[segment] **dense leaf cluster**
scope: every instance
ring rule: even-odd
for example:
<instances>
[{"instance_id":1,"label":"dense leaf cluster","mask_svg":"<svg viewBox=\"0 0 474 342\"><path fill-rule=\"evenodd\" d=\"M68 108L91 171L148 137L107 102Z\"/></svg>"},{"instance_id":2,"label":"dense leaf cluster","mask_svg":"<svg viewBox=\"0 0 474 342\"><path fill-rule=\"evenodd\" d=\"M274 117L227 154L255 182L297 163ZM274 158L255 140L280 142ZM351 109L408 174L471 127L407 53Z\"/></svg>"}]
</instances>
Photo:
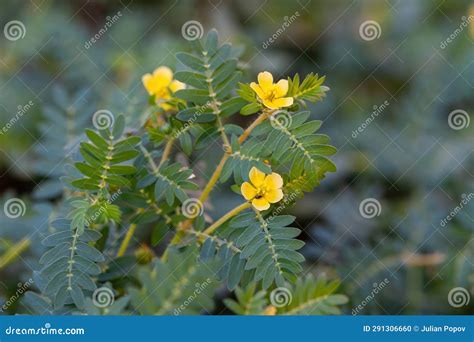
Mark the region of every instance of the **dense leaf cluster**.
<instances>
[{"instance_id":1,"label":"dense leaf cluster","mask_svg":"<svg viewBox=\"0 0 474 342\"><path fill-rule=\"evenodd\" d=\"M319 101L328 89L323 85L324 79L312 74L300 81L299 75L289 79L289 94L296 100L293 106L280 110L266 109L248 86L239 82L242 76L238 60L240 52L229 44L219 45L217 33L212 30L206 38L193 42L193 51L176 54L183 68L173 76L186 85L186 89L178 90L167 102L171 109L167 110L155 105L155 96L150 97L151 117L140 131L129 129L123 115L112 117L108 126L87 130L62 179L66 191L50 219L49 234L43 241L46 250L40 261L41 268L35 275L41 295L31 292L26 296L28 306L36 312L53 313L81 312L91 314L189 314L210 313L215 307L215 297L220 289L234 290L238 301L226 299L227 306L237 314L265 314L276 310L277 314L338 314L338 306L346 301L344 296L334 294L339 282L329 282L322 277L300 279L304 257L299 251L305 243L298 239L301 231L293 226L295 218L281 212L305 192L310 191L336 166L328 157L336 152L326 135L317 133L322 121L310 120L310 111L300 111L309 102ZM239 185L248 180L252 166L266 173L279 172L284 178L284 198L280 204L261 212L244 203L228 216L210 223L204 204L216 182L234 182L232 188L239 194ZM193 154L217 139L222 139L222 159L206 188L201 191L194 174L192 162ZM289 288L295 300L284 308L275 308L271 300L271 292L280 288ZM245 130L239 126L226 122L230 116L240 112L243 116L259 112L255 123ZM94 302L97 290L113 294L114 299L106 310ZM188 157L188 164L174 157L173 150L178 145ZM49 120L61 115L49 113ZM201 193L199 200L194 197Z\"/></svg>"}]
</instances>

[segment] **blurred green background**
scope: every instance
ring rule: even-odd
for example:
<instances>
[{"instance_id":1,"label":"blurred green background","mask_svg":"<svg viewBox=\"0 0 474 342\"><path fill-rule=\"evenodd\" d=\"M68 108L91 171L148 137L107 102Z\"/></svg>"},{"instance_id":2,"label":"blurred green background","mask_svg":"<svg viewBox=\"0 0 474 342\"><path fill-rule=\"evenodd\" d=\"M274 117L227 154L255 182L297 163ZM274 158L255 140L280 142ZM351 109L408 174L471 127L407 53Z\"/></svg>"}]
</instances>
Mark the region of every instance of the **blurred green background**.
<instances>
[{"instance_id":1,"label":"blurred green background","mask_svg":"<svg viewBox=\"0 0 474 342\"><path fill-rule=\"evenodd\" d=\"M137 125L146 108L147 96L141 84L141 76L160 65L177 68L174 53L188 46L181 29L189 20L198 20L205 31L216 27L222 38L246 49L241 66L246 70L245 81L255 80L258 71L269 70L277 77L314 72L327 77L326 84L331 90L326 98L312 108L313 116L324 121L322 132L329 135L339 151L334 158L339 170L323 181L322 185L291 209L304 233L307 272L323 272L340 277L350 301L344 312L363 314L464 314L473 312L474 268L474 153L474 123L470 123L474 104L474 6L471 1L315 1L208 0L196 1L88 1L8 0L1 3L0 20L3 30L0 40L0 186L2 204L11 197L21 197L27 204L26 216L14 221L0 216L0 254L27 235L43 229L57 189L58 179L64 172L60 152L73 146L95 111L102 108L127 115L131 126ZM8 267L0 269L0 304L14 293L18 283L29 279L43 247L33 243ZM79 113L84 121L75 127L55 125L48 111L50 107L62 108L72 115ZM212 215L216 217L234 205L238 199L222 186L214 198ZM216 142L215 153L194 156L203 171L210 172L221 152ZM466 290L468 297L460 306L452 303L452 290L460 287ZM366 198L375 203L375 215L361 215ZM6 26L14 20L21 21L19 37ZM388 284L368 300L374 289L382 282ZM245 126L249 118L237 117L235 122ZM50 129L57 133L57 139L45 138ZM19 302L8 313L23 312ZM442 220L452 213L452 220ZM197 173L198 179L208 176Z\"/></svg>"}]
</instances>

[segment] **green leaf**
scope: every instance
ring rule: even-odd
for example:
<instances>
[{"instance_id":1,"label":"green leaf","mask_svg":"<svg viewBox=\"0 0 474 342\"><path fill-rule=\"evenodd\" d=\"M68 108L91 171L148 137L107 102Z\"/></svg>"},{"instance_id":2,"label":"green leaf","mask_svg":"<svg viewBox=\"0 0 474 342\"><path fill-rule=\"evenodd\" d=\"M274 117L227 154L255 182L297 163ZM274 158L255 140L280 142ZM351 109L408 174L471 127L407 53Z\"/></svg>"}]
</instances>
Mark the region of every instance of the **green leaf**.
<instances>
[{"instance_id":1,"label":"green leaf","mask_svg":"<svg viewBox=\"0 0 474 342\"><path fill-rule=\"evenodd\" d=\"M41 277L45 279L46 283L42 290L43 293L50 298L57 310L67 304L72 303L79 309L83 308L84 302L84 291L92 291L97 287L90 276L99 274L101 270L94 262L100 262L104 260L103 255L96 249L87 243L91 241L95 241L100 238L100 234L91 230L84 230L82 235L78 229L74 228L71 230L69 226L74 227L73 221L68 220L57 220L50 223L54 227L61 227L59 231L50 235L43 240L43 244L50 248L44 253L39 262L43 267L40 272ZM87 211L88 207L84 205L85 200L75 200L73 203L77 209L81 208Z\"/></svg>"},{"instance_id":2,"label":"green leaf","mask_svg":"<svg viewBox=\"0 0 474 342\"><path fill-rule=\"evenodd\" d=\"M206 69L203 64L202 60L195 56L191 54L183 52L176 54L176 57L180 62L194 70L199 71L205 71Z\"/></svg>"},{"instance_id":3,"label":"green leaf","mask_svg":"<svg viewBox=\"0 0 474 342\"><path fill-rule=\"evenodd\" d=\"M89 129L86 129L86 133L87 137L91 140L94 145L100 148L107 150L108 146L109 146L107 142L103 138L93 131Z\"/></svg>"},{"instance_id":4,"label":"green leaf","mask_svg":"<svg viewBox=\"0 0 474 342\"><path fill-rule=\"evenodd\" d=\"M256 284L252 283L245 288L237 288L235 292L237 300L227 299L224 300L224 304L232 311L236 314L241 315L259 315L264 314L265 308L268 304L266 297L266 291L262 290L256 291Z\"/></svg>"},{"instance_id":5,"label":"green leaf","mask_svg":"<svg viewBox=\"0 0 474 342\"><path fill-rule=\"evenodd\" d=\"M210 99L208 91L199 89L183 89L176 92L175 96L186 101L189 101L196 104L203 105L207 103Z\"/></svg>"},{"instance_id":6,"label":"green leaf","mask_svg":"<svg viewBox=\"0 0 474 342\"><path fill-rule=\"evenodd\" d=\"M189 71L179 71L174 74L175 79L176 79L186 84L200 89L202 88L206 88L208 85L206 80L206 76L203 75L195 72Z\"/></svg>"},{"instance_id":7,"label":"green leaf","mask_svg":"<svg viewBox=\"0 0 474 342\"><path fill-rule=\"evenodd\" d=\"M321 276L316 279L311 275L309 275L304 278L299 278L294 286L288 286L287 288L291 296L291 301L286 305L282 306L277 309L279 314L290 315L335 315L340 314L340 310L338 306L345 304L348 301L346 296L339 294L334 294L339 285L339 281L327 281L326 276Z\"/></svg>"},{"instance_id":8,"label":"green leaf","mask_svg":"<svg viewBox=\"0 0 474 342\"><path fill-rule=\"evenodd\" d=\"M296 100L307 100L311 102L316 102L323 98L325 94L329 89L328 87L322 85L325 80L324 76L319 78L317 74L309 73L300 85L299 75L297 73L293 79L289 78L289 87L287 95L292 97Z\"/></svg>"},{"instance_id":9,"label":"green leaf","mask_svg":"<svg viewBox=\"0 0 474 342\"><path fill-rule=\"evenodd\" d=\"M139 288L134 287L129 289L132 305L141 315L191 315L209 312L214 306L213 295L220 283L215 276L217 269L217 262L209 261L204 264L199 261L197 251L191 247L183 252L179 252L175 249L170 249L166 264L159 260L155 260L152 265L144 267L138 271ZM160 283L160 292L156 291L156 283Z\"/></svg>"},{"instance_id":10,"label":"green leaf","mask_svg":"<svg viewBox=\"0 0 474 342\"><path fill-rule=\"evenodd\" d=\"M255 92L253 90L248 84L243 83L239 83L239 89L237 90L237 94L242 98L247 101L252 103L257 101Z\"/></svg>"},{"instance_id":11,"label":"green leaf","mask_svg":"<svg viewBox=\"0 0 474 342\"><path fill-rule=\"evenodd\" d=\"M262 105L259 103L251 103L246 105L240 110L240 114L245 115L250 115L260 111L262 109Z\"/></svg>"}]
</instances>

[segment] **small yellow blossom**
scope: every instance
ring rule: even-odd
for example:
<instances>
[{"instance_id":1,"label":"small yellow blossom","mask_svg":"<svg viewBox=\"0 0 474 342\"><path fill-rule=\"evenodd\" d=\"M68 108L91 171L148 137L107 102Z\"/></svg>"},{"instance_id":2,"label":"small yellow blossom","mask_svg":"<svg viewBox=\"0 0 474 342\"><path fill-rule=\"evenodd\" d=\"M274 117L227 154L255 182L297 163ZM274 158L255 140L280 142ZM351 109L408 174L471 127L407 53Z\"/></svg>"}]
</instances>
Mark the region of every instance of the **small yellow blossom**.
<instances>
[{"instance_id":1,"label":"small yellow blossom","mask_svg":"<svg viewBox=\"0 0 474 342\"><path fill-rule=\"evenodd\" d=\"M145 74L142 78L142 82L149 95L153 95L159 107L163 108L165 110L169 110L174 107L165 102L170 99L172 94L177 91L185 88L185 84L176 80L173 80L173 72L167 66L161 66L154 70L153 74Z\"/></svg>"},{"instance_id":2,"label":"small yellow blossom","mask_svg":"<svg viewBox=\"0 0 474 342\"><path fill-rule=\"evenodd\" d=\"M263 315L270 316L275 316L277 312L277 310L274 306L270 305L271 306L266 307L263 313Z\"/></svg>"},{"instance_id":3,"label":"small yellow blossom","mask_svg":"<svg viewBox=\"0 0 474 342\"><path fill-rule=\"evenodd\" d=\"M241 192L244 198L252 203L255 209L261 211L266 210L270 207L270 203L278 203L283 197L282 187L283 185L283 179L278 173L272 173L267 175L253 166L249 173L250 182L244 182L241 186Z\"/></svg>"},{"instance_id":4,"label":"small yellow blossom","mask_svg":"<svg viewBox=\"0 0 474 342\"><path fill-rule=\"evenodd\" d=\"M293 97L284 97L288 91L288 80L281 79L277 83L273 83L273 75L269 72L265 71L258 74L258 84L254 82L251 83L250 86L255 92L259 98L262 103L268 108L273 109L277 109L290 106L293 104Z\"/></svg>"}]
</instances>

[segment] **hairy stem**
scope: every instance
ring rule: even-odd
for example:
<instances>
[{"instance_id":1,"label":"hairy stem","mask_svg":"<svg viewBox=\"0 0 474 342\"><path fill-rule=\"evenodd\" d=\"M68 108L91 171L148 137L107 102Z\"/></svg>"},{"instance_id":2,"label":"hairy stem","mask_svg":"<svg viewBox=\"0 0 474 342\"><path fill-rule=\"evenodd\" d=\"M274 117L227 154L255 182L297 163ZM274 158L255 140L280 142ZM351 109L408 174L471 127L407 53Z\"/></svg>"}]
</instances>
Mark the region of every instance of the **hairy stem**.
<instances>
[{"instance_id":1,"label":"hairy stem","mask_svg":"<svg viewBox=\"0 0 474 342\"><path fill-rule=\"evenodd\" d=\"M257 118L257 119L252 122L242 134L239 138L239 142L240 144L244 142L255 128L256 127L261 123L264 121L275 112L275 110L271 111L266 111L264 110Z\"/></svg>"},{"instance_id":2,"label":"hairy stem","mask_svg":"<svg viewBox=\"0 0 474 342\"><path fill-rule=\"evenodd\" d=\"M203 203L205 202L220 176L222 172L223 167L225 163L230 156L230 153L225 153L222 158L214 172L209 181L206 185L199 199ZM274 111L263 111L263 113L259 115L255 121L249 126L247 128L242 134L239 138L239 143L242 144L248 137L251 133L257 126L268 118Z\"/></svg>"},{"instance_id":3,"label":"hairy stem","mask_svg":"<svg viewBox=\"0 0 474 342\"><path fill-rule=\"evenodd\" d=\"M217 122L219 127L219 131L221 135L226 149L230 147L230 143L224 129L224 125L220 116L219 102L218 102L214 88L212 84L212 71L209 67L209 57L207 54L203 56L205 61L207 81L209 94L212 100L210 105L215 114L217 118Z\"/></svg>"},{"instance_id":4,"label":"hairy stem","mask_svg":"<svg viewBox=\"0 0 474 342\"><path fill-rule=\"evenodd\" d=\"M134 234L136 230L137 226L136 224L131 224L127 232L125 237L120 246L119 250L117 254L117 257L120 257L124 255Z\"/></svg>"},{"instance_id":5,"label":"hairy stem","mask_svg":"<svg viewBox=\"0 0 474 342\"><path fill-rule=\"evenodd\" d=\"M237 247L230 242L229 242L224 239L219 238L215 236L212 236L203 232L190 229L186 232L195 236L200 240L198 241L202 243L204 240L209 239L213 240L217 245L219 247L223 246L224 245L236 253L240 253L243 251Z\"/></svg>"},{"instance_id":6,"label":"hairy stem","mask_svg":"<svg viewBox=\"0 0 474 342\"><path fill-rule=\"evenodd\" d=\"M168 140L165 146L162 157L159 164L158 168L168 159L171 153L175 138L172 138Z\"/></svg>"},{"instance_id":7,"label":"hairy stem","mask_svg":"<svg viewBox=\"0 0 474 342\"><path fill-rule=\"evenodd\" d=\"M207 199L218 180L222 172L225 163L230 156L230 154L226 153L225 153L219 163L208 182L205 187L199 198L200 203L204 203Z\"/></svg>"},{"instance_id":8,"label":"hairy stem","mask_svg":"<svg viewBox=\"0 0 474 342\"><path fill-rule=\"evenodd\" d=\"M224 215L203 231L204 234L210 235L218 228L224 223L242 211L250 207L252 205L248 202L245 202L240 205L236 207Z\"/></svg>"},{"instance_id":9,"label":"hairy stem","mask_svg":"<svg viewBox=\"0 0 474 342\"><path fill-rule=\"evenodd\" d=\"M5 254L0 257L0 269L4 268L12 262L18 257L26 250L28 249L31 244L31 240L27 238L23 238L23 239L16 243L10 247L8 249L5 253Z\"/></svg>"},{"instance_id":10,"label":"hairy stem","mask_svg":"<svg viewBox=\"0 0 474 342\"><path fill-rule=\"evenodd\" d=\"M211 177L200 195L199 200L201 203L205 203L218 180L221 174L226 161L230 157L230 153L226 152L222 157L218 165L214 171ZM242 144L249 136L254 129L260 124L273 114L277 110L264 110L247 128L242 134L239 138L239 143ZM184 221L179 229L176 233L162 256L162 260L166 260L168 252L168 247L176 244L181 241L182 235L182 231L186 231L192 224L193 219L189 219Z\"/></svg>"}]
</instances>

